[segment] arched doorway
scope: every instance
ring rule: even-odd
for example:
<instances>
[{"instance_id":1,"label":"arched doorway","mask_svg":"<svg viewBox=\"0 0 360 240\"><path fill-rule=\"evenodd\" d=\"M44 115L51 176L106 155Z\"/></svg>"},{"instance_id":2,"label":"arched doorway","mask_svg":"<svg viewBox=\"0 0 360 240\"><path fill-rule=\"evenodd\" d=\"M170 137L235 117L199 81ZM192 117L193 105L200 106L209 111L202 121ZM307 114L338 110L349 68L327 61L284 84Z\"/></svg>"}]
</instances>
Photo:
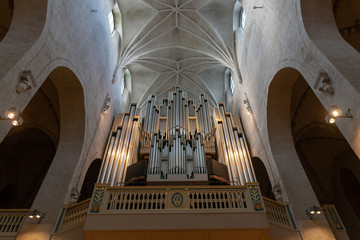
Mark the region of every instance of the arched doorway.
<instances>
[{"instance_id":1,"label":"arched doorway","mask_svg":"<svg viewBox=\"0 0 360 240\"><path fill-rule=\"evenodd\" d=\"M5 37L10 27L10 26L12 20L14 8L14 0L1 0L0 3L0 41Z\"/></svg>"}]
</instances>

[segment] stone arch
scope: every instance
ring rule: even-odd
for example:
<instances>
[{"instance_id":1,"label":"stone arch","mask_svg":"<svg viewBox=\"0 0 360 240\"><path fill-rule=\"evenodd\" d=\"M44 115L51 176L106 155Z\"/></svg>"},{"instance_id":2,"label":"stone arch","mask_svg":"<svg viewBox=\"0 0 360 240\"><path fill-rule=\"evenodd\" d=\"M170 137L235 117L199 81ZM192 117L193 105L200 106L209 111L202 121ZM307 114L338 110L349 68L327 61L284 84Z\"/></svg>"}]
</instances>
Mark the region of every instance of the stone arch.
<instances>
[{"instance_id":1,"label":"stone arch","mask_svg":"<svg viewBox=\"0 0 360 240\"><path fill-rule=\"evenodd\" d=\"M24 121L22 125L11 129L0 145L1 167L2 171L0 193L2 196L0 201L3 208L30 208L54 157L59 142L60 132L60 110L58 94L57 90L50 78L47 78L29 102L21 115Z\"/></svg>"},{"instance_id":2,"label":"stone arch","mask_svg":"<svg viewBox=\"0 0 360 240\"><path fill-rule=\"evenodd\" d=\"M333 10L333 0L302 0L297 2L297 10L299 18L299 24L303 24L301 27L301 32L309 38L311 42L310 47L311 51L320 51L352 86L359 94L360 90L360 85L358 80L359 70L356 66L360 65L360 54L353 47L346 42L340 34L335 21ZM311 46L313 44L317 47Z\"/></svg>"},{"instance_id":3,"label":"stone arch","mask_svg":"<svg viewBox=\"0 0 360 240\"><path fill-rule=\"evenodd\" d=\"M0 59L3 59L0 65L0 79L11 69L19 63L19 61L26 53L31 54L35 54L36 50L30 53L29 50L34 47L39 49L40 45L34 44L39 40L44 29L49 29L44 26L50 26L50 21L45 21L50 12L52 1L44 0L15 0L14 3L14 10L11 25L5 37L0 43ZM45 41L45 38L41 39Z\"/></svg>"},{"instance_id":4,"label":"stone arch","mask_svg":"<svg viewBox=\"0 0 360 240\"><path fill-rule=\"evenodd\" d=\"M91 198L92 193L94 188L94 184L98 181L97 180L100 170L102 162L102 159L95 159L90 165L88 169L87 170L83 183L80 193L79 199L78 200L79 202L87 199Z\"/></svg>"},{"instance_id":5,"label":"stone arch","mask_svg":"<svg viewBox=\"0 0 360 240\"><path fill-rule=\"evenodd\" d=\"M31 208L32 209L38 209L46 213L46 217L43 221L46 227L43 226L42 231L50 236L53 227L56 222L58 213L69 191L70 185L77 166L82 153L85 131L85 104L83 88L79 79L72 70L66 67L58 65L51 69L49 68L44 69L43 74L52 71L46 77L50 79L56 88L59 100L60 116L60 135L57 149L51 165ZM33 234L36 235L36 230L28 231L27 225L32 223L25 222L25 225L19 234L18 239L22 239ZM48 64L54 66L56 63Z\"/></svg>"},{"instance_id":6,"label":"stone arch","mask_svg":"<svg viewBox=\"0 0 360 240\"><path fill-rule=\"evenodd\" d=\"M305 213L305 209L314 205L320 205L298 157L295 147L292 134L291 117L291 107L292 91L296 81L301 76L300 72L292 68L284 68L277 72L271 82L268 90L267 113L267 119L268 135L272 156L278 170L289 201L296 202L292 206L300 231L304 238L311 238L315 236L307 231L302 231L303 228L312 227L317 228L317 237L325 239L335 239L324 216L319 216L315 225Z\"/></svg>"}]
</instances>

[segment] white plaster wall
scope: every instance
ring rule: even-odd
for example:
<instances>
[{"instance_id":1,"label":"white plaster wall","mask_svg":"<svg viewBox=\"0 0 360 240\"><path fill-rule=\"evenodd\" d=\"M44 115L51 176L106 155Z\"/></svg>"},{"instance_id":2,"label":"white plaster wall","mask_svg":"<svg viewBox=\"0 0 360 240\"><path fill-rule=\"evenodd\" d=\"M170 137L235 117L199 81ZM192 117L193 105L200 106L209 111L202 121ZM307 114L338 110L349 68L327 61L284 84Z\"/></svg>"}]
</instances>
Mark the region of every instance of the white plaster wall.
<instances>
[{"instance_id":1,"label":"white plaster wall","mask_svg":"<svg viewBox=\"0 0 360 240\"><path fill-rule=\"evenodd\" d=\"M314 86L319 71L328 72L336 94L332 96L314 89L315 93L326 109L335 104L345 110L350 107L355 119L349 120L342 119L338 120L337 125L358 156L360 156L359 140L360 136L359 105L360 101L358 81L353 76L359 76L360 70L358 62L360 55L341 38L332 19L331 1L313 1L277 0L271 1L257 0L255 1L242 1L247 14L247 21L243 34L235 33L237 58L243 79L243 84L236 83L236 92L233 98L233 110L240 109L240 113L251 149L253 156L257 156L263 160L269 172L270 178L273 184L283 181L296 182L295 176L286 176L286 163L279 166L273 156L268 133L268 114L267 109L269 85L277 72L286 67L297 69L304 77L310 86ZM304 239L333 239L328 229L323 231L309 231L312 227L305 214L306 205L313 201L316 205L316 199L312 190L303 192L305 198L314 199L305 204L294 198L294 194L287 196L289 192L301 192L302 186L295 184L291 185L287 184L284 194L285 200L296 201L297 208L294 212L303 229ZM246 92L253 112L251 116L246 115L246 107L243 103ZM254 10L254 6L262 7Z\"/></svg>"},{"instance_id":2,"label":"white plaster wall","mask_svg":"<svg viewBox=\"0 0 360 240\"><path fill-rule=\"evenodd\" d=\"M33 205L47 213L46 217L41 225L35 225L29 220L17 239L49 239L62 204L67 202L70 197L70 192L73 187L80 189L88 167L94 158L102 158L104 148L116 108L115 103L120 105L121 101L118 83L112 84L114 69L116 65L119 36L116 32L111 34L108 26L107 17L113 6L113 0L100 1L96 0L85 1L77 0L70 1L66 0L26 0L24 1L16 1L13 24L4 40L0 42L0 111L1 115L11 107L16 107L20 112L24 109L38 89L52 71L59 66L64 66L73 71L83 87L85 110L84 140L82 146L68 146L62 157L71 156L71 152L81 152L80 157L67 165L67 161L56 163L57 167L66 170L66 174L56 180L47 175ZM19 76L23 70L31 70L36 80L36 86L21 94L17 94L15 89ZM0 142L11 128L10 122L0 121ZM107 94L111 95L110 109L106 114L102 112L104 102ZM56 191L56 199L50 201L46 195L52 192ZM51 166L49 171L56 175L57 169ZM72 105L71 100L67 104Z\"/></svg>"}]
</instances>

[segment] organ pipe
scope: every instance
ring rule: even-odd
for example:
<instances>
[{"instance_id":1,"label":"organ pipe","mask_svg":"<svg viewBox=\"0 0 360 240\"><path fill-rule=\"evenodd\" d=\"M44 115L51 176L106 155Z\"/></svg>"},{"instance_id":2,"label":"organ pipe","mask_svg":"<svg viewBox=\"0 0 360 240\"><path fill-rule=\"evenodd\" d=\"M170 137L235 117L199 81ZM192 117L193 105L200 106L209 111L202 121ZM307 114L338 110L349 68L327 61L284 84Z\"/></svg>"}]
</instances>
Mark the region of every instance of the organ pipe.
<instances>
[{"instance_id":1,"label":"organ pipe","mask_svg":"<svg viewBox=\"0 0 360 240\"><path fill-rule=\"evenodd\" d=\"M129 112L122 115L114 123L105 152L98 182L107 183L112 186L124 185L127 168L138 161L147 161L147 168L146 181L174 181L179 178L183 181L208 181L207 160L214 159L225 165L228 171L228 180L233 185L243 185L248 182L257 181L254 172L245 138L239 120L234 122L234 115L226 111L224 104L219 104L217 108L211 107L205 95L201 93L199 103L196 107L194 99L187 99L187 93L177 87L174 92L169 93L168 97L157 106L157 100L155 95L150 96L141 121L136 105L131 105Z\"/></svg>"}]
</instances>

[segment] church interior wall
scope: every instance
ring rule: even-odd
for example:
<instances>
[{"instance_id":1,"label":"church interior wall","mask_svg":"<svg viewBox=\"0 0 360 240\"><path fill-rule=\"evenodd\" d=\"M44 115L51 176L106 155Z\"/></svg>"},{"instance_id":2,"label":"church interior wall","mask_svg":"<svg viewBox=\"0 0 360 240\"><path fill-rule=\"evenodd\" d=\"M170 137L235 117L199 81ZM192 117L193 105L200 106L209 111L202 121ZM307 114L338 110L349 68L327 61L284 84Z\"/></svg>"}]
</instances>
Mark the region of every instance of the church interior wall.
<instances>
[{"instance_id":1,"label":"church interior wall","mask_svg":"<svg viewBox=\"0 0 360 240\"><path fill-rule=\"evenodd\" d=\"M79 195L88 170L93 160L102 158L114 114L125 111L131 102L142 102L147 96L146 87L143 82L126 81L123 73L115 70L118 63L118 47L123 37L118 32L110 33L107 18L114 5L112 0L96 1L74 1L16 0L11 26L0 44L0 114L12 106L23 112L47 78L52 79L59 93L61 118L59 144L54 160L34 202L34 207L46 209L48 216L44 220L44 224L37 226L37 233L30 224L24 226L23 233L30 231L36 232L31 239L41 239L48 236L55 221L61 204L73 201L72 194ZM331 0L276 0L270 1L258 0L254 2L246 1L241 2L247 13L246 27L243 31L235 30L234 35L236 56L242 79L235 82L234 95L230 92L227 83L223 85L213 81L209 84L222 89L214 94L215 98L226 102L229 109L240 114L252 155L261 159L267 171L272 190L277 185L284 201L296 202L294 212L301 229L314 229L316 224L320 225L317 232L307 230L302 234L307 239L315 239L321 236L325 239L334 239L324 217L312 222L305 213L304 209L319 202L305 173L295 149L291 128L290 113L291 95L295 80L301 75L311 88L325 109L335 104L344 110L350 107L353 120L341 119L337 122L338 128L358 157L360 156L360 110L357 105L360 101L359 67L360 55L340 35L333 16ZM326 72L334 89L333 94L320 91L314 86L320 72ZM16 92L20 74L25 70L29 70L35 79L30 88L20 93ZM149 84L156 80L157 74L145 68L139 71L138 66L130 65L129 70L137 73L131 76L136 79L149 78ZM4 139L12 127L8 122L0 122L0 142ZM245 99L251 105L251 113L247 114ZM104 112L104 105L109 97L109 109ZM62 179L67 183L60 186L55 178ZM218 68L213 78L223 76ZM207 71L198 75L203 78L209 78ZM21 232L18 239L30 239ZM334 182L335 189L340 190L339 182ZM353 211L345 208L345 214ZM57 194L49 196L55 189Z\"/></svg>"}]
</instances>

